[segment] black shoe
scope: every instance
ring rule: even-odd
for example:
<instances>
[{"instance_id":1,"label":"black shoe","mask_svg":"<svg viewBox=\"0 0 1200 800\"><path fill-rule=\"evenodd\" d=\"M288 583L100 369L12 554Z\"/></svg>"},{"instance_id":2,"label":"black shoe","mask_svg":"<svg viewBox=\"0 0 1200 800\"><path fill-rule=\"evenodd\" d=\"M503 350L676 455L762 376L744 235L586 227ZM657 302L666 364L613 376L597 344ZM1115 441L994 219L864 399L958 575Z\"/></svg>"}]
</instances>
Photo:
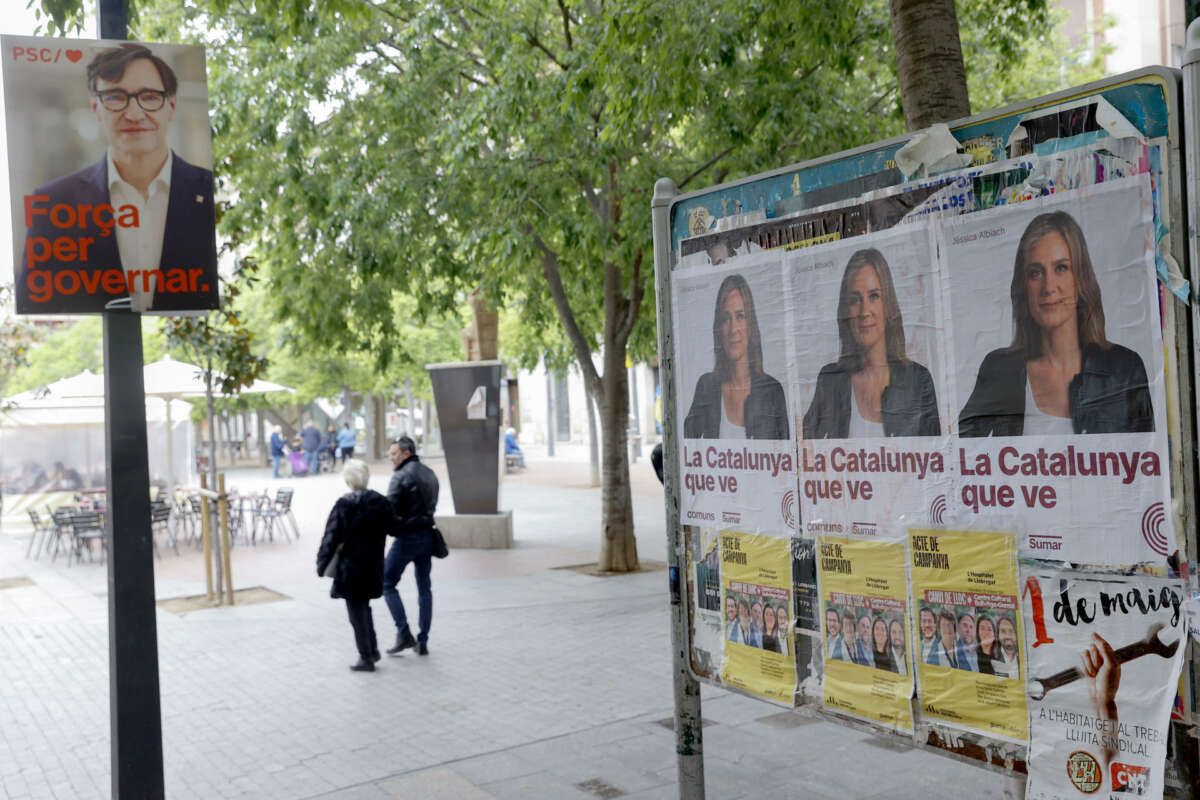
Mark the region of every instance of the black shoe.
<instances>
[{"instance_id":1,"label":"black shoe","mask_svg":"<svg viewBox=\"0 0 1200 800\"><path fill-rule=\"evenodd\" d=\"M372 654L370 659L372 663L376 663L381 660L382 656L378 650L375 650Z\"/></svg>"},{"instance_id":2,"label":"black shoe","mask_svg":"<svg viewBox=\"0 0 1200 800\"><path fill-rule=\"evenodd\" d=\"M425 656L429 654L427 643L423 642L417 643L417 654L421 656Z\"/></svg>"},{"instance_id":3,"label":"black shoe","mask_svg":"<svg viewBox=\"0 0 1200 800\"><path fill-rule=\"evenodd\" d=\"M397 640L395 646L385 651L390 655L394 655L398 654L404 650L417 646L417 642L410 632L406 632L397 636Z\"/></svg>"},{"instance_id":4,"label":"black shoe","mask_svg":"<svg viewBox=\"0 0 1200 800\"><path fill-rule=\"evenodd\" d=\"M350 666L351 671L361 671L366 672L375 671L375 667L373 661L361 658L360 658L358 662Z\"/></svg>"}]
</instances>

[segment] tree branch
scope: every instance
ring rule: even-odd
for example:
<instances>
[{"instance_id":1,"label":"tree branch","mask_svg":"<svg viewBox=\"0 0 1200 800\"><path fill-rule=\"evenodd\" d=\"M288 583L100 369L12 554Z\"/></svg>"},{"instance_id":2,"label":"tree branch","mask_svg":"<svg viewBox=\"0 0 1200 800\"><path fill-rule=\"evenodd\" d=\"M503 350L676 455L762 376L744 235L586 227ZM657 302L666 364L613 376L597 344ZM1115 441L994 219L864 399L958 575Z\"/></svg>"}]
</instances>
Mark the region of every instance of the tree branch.
<instances>
[{"instance_id":1,"label":"tree branch","mask_svg":"<svg viewBox=\"0 0 1200 800\"><path fill-rule=\"evenodd\" d=\"M644 258L644 250L640 247L634 256L630 286L630 299L629 304L621 324L621 340L627 342L631 335L639 313L644 291L641 275L641 269Z\"/></svg>"},{"instance_id":2,"label":"tree branch","mask_svg":"<svg viewBox=\"0 0 1200 800\"><path fill-rule=\"evenodd\" d=\"M561 13L563 29L567 50L571 50L573 46L572 37L570 29L570 14L564 0L558 0L558 5Z\"/></svg>"},{"instance_id":3,"label":"tree branch","mask_svg":"<svg viewBox=\"0 0 1200 800\"><path fill-rule=\"evenodd\" d=\"M406 71L403 65L398 62L393 58L383 51L379 45L371 42L368 46L381 58L389 63L402 75L404 75Z\"/></svg>"},{"instance_id":4,"label":"tree branch","mask_svg":"<svg viewBox=\"0 0 1200 800\"><path fill-rule=\"evenodd\" d=\"M546 54L558 67L564 71L568 71L568 66L546 47L532 31L526 31L525 34L526 41L532 46Z\"/></svg>"},{"instance_id":5,"label":"tree branch","mask_svg":"<svg viewBox=\"0 0 1200 800\"><path fill-rule=\"evenodd\" d=\"M601 196L596 190L594 186L586 175L582 175L579 180L585 196L593 212L601 224L605 223L608 215L606 204L606 199Z\"/></svg>"},{"instance_id":6,"label":"tree branch","mask_svg":"<svg viewBox=\"0 0 1200 800\"><path fill-rule=\"evenodd\" d=\"M543 274L546 280L557 311L580 366L581 372L593 395L602 406L605 404L604 386L592 360L592 349L579 327L562 283L557 254L551 249L529 223L522 223L522 231L528 236L539 251Z\"/></svg>"},{"instance_id":7,"label":"tree branch","mask_svg":"<svg viewBox=\"0 0 1200 800\"><path fill-rule=\"evenodd\" d=\"M486 88L488 84L472 76L463 70L458 70L457 74L474 84Z\"/></svg>"},{"instance_id":8,"label":"tree branch","mask_svg":"<svg viewBox=\"0 0 1200 800\"><path fill-rule=\"evenodd\" d=\"M685 186L692 180L714 165L729 154L734 150L734 146L731 145L694 170L676 185L681 189Z\"/></svg>"}]
</instances>

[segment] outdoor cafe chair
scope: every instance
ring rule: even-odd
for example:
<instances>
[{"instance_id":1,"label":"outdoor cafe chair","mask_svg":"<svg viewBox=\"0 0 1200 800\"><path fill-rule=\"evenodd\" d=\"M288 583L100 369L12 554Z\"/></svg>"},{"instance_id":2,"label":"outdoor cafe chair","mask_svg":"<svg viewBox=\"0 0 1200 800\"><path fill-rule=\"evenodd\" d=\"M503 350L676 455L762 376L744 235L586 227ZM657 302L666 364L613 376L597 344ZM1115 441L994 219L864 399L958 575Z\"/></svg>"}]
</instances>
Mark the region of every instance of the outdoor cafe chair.
<instances>
[{"instance_id":1,"label":"outdoor cafe chair","mask_svg":"<svg viewBox=\"0 0 1200 800\"><path fill-rule=\"evenodd\" d=\"M188 540L198 547L202 545L202 532L203 518L201 499L198 494L191 494L186 496L184 504L186 516L188 523Z\"/></svg>"},{"instance_id":2,"label":"outdoor cafe chair","mask_svg":"<svg viewBox=\"0 0 1200 800\"><path fill-rule=\"evenodd\" d=\"M164 499L151 502L151 522L153 547L156 557L158 553L157 544L153 536L163 532L166 536L168 543L178 556L179 554L175 533L171 526L171 514L172 510L170 504Z\"/></svg>"},{"instance_id":3,"label":"outdoor cafe chair","mask_svg":"<svg viewBox=\"0 0 1200 800\"><path fill-rule=\"evenodd\" d=\"M74 546L73 550L77 563L82 557L83 550L87 550L89 562L93 561L92 541L99 541L102 556L106 554L107 546L104 529L103 519L100 513L96 511L77 511L68 513L71 526Z\"/></svg>"},{"instance_id":4,"label":"outdoor cafe chair","mask_svg":"<svg viewBox=\"0 0 1200 800\"><path fill-rule=\"evenodd\" d=\"M188 495L175 491L166 500L173 506L174 514L174 522L175 534L177 538L182 534L185 542L193 540L193 532L197 519L193 514Z\"/></svg>"},{"instance_id":5,"label":"outdoor cafe chair","mask_svg":"<svg viewBox=\"0 0 1200 800\"><path fill-rule=\"evenodd\" d=\"M231 544L236 542L239 536L245 544L252 545L256 525L255 508L259 498L255 496L240 495L235 492L228 495L228 505L229 525ZM246 512L249 505L249 513Z\"/></svg>"},{"instance_id":6,"label":"outdoor cafe chair","mask_svg":"<svg viewBox=\"0 0 1200 800\"><path fill-rule=\"evenodd\" d=\"M52 520L43 519L34 508L29 508L28 514L33 525L33 530L26 554L27 559L33 554L36 546L36 553L34 557L39 557L48 540L54 532L54 525Z\"/></svg>"},{"instance_id":7,"label":"outdoor cafe chair","mask_svg":"<svg viewBox=\"0 0 1200 800\"><path fill-rule=\"evenodd\" d=\"M53 522L53 550L51 554L52 562L56 560L60 545L65 544L68 555L68 567L70 563L70 555L75 550L75 546L71 513L67 508L62 508L51 511L51 518Z\"/></svg>"},{"instance_id":8,"label":"outdoor cafe chair","mask_svg":"<svg viewBox=\"0 0 1200 800\"><path fill-rule=\"evenodd\" d=\"M277 522L285 539L290 538L293 534L297 540L300 535L298 524L291 507L294 491L289 488L281 488L277 490L275 498L271 500L265 489L263 495L259 500L257 512L258 519L262 521L264 534L272 541L274 528ZM288 529L288 524L291 525L292 533Z\"/></svg>"}]
</instances>

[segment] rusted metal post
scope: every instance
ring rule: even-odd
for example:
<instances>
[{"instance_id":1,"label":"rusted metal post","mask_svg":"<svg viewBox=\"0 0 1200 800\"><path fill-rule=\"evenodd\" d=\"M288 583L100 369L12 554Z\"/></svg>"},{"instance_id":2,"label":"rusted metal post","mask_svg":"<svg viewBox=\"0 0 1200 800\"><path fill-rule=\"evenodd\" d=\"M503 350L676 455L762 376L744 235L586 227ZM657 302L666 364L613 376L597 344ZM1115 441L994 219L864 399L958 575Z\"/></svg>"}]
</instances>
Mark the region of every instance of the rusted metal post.
<instances>
[{"instance_id":1,"label":"rusted metal post","mask_svg":"<svg viewBox=\"0 0 1200 800\"><path fill-rule=\"evenodd\" d=\"M677 192L675 182L665 178L656 183L652 206L654 256L658 302L658 325L660 361L663 374L664 486L671 610L670 621L675 709L674 722L676 740L678 793L681 800L704 800L705 790L700 685L689 671L689 645L687 631L688 596L685 572L684 539L679 516L679 482L678 433L675 429L675 393L673 332L670 296L671 243L670 228L670 205Z\"/></svg>"}]
</instances>

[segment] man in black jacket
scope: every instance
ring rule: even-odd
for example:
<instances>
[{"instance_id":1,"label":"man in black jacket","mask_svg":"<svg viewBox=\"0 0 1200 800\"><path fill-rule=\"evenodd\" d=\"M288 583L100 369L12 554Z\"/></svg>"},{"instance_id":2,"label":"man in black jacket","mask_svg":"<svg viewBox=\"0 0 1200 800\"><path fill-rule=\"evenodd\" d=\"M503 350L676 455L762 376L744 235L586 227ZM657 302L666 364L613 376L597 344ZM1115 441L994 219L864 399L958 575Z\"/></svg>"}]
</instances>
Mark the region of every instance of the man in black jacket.
<instances>
[{"instance_id":1,"label":"man in black jacket","mask_svg":"<svg viewBox=\"0 0 1200 800\"><path fill-rule=\"evenodd\" d=\"M419 655L428 655L427 642L432 613L432 598L430 578L434 517L440 484L433 472L421 462L415 451L415 444L411 438L403 436L395 440L389 448L389 456L395 468L388 490L387 497L396 518L395 540L386 557L383 574L383 595L397 628L397 642L387 653L394 655L415 646ZM403 604L396 588L408 563L414 563L418 591L419 611L419 633L415 639L411 633Z\"/></svg>"}]
</instances>

